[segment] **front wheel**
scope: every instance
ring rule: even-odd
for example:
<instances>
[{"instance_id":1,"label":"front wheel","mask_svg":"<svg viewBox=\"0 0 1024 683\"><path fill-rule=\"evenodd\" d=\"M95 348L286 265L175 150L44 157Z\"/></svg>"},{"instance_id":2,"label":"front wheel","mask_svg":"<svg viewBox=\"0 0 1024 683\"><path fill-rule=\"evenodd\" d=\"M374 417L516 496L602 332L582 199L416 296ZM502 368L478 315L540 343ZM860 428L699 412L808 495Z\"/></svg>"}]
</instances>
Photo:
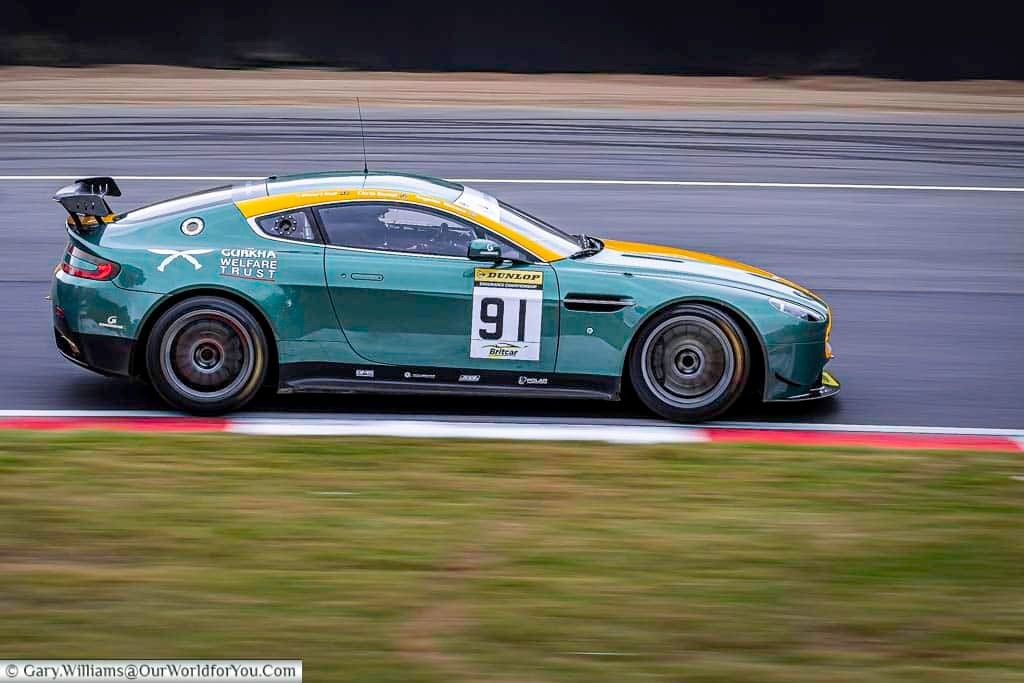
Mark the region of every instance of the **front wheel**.
<instances>
[{"instance_id":1,"label":"front wheel","mask_svg":"<svg viewBox=\"0 0 1024 683\"><path fill-rule=\"evenodd\" d=\"M747 343L743 334L732 318L715 308L699 304L687 304L671 308L655 316L639 333L629 359L631 383L641 401L652 411L673 421L688 422L710 419L726 411L741 395L748 379L750 362Z\"/></svg>"},{"instance_id":2,"label":"front wheel","mask_svg":"<svg viewBox=\"0 0 1024 683\"><path fill-rule=\"evenodd\" d=\"M146 349L147 367L153 386L165 401L185 411L201 414L220 414L241 408L258 393L266 376L268 351L266 339L258 322L245 308L232 301L215 297L203 296L182 301L172 306L159 317L149 336Z\"/></svg>"}]
</instances>

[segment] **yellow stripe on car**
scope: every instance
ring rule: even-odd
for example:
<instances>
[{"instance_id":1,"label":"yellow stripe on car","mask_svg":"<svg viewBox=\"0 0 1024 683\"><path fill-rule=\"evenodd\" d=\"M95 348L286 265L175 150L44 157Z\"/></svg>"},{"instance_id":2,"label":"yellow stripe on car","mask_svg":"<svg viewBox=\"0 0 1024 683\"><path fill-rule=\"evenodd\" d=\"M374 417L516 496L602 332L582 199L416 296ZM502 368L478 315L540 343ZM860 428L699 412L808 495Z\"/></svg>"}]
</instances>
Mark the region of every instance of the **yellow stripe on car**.
<instances>
[{"instance_id":1,"label":"yellow stripe on car","mask_svg":"<svg viewBox=\"0 0 1024 683\"><path fill-rule=\"evenodd\" d=\"M392 200L440 209L466 218L502 236L546 262L556 261L563 258L560 254L483 215L446 201L414 193L391 190L365 189L338 189L306 191L235 201L236 205L246 219L282 211L335 202L375 200Z\"/></svg>"},{"instance_id":2,"label":"yellow stripe on car","mask_svg":"<svg viewBox=\"0 0 1024 683\"><path fill-rule=\"evenodd\" d=\"M678 248L640 243L612 240L604 240L605 246L618 251L646 254L658 254L683 258L699 262L730 267L775 280L816 299L826 306L827 312L827 323L825 335L825 356L828 360L833 356L829 340L832 327L832 314L831 309L823 299L812 291L798 284L759 268L728 259L700 252L696 252Z\"/></svg>"},{"instance_id":3,"label":"yellow stripe on car","mask_svg":"<svg viewBox=\"0 0 1024 683\"><path fill-rule=\"evenodd\" d=\"M804 293L824 303L821 297L810 290L798 284L759 268L736 261L700 252L665 246L614 240L603 240L607 247L618 251L645 254L654 254L678 257L698 262L729 267L771 279Z\"/></svg>"},{"instance_id":4,"label":"yellow stripe on car","mask_svg":"<svg viewBox=\"0 0 1024 683\"><path fill-rule=\"evenodd\" d=\"M79 220L82 225L97 225L100 219L94 216L79 215ZM101 218L104 224L113 223L117 215L115 214L109 214ZM76 227L76 225L73 217L69 215L66 220L66 225L70 228Z\"/></svg>"},{"instance_id":5,"label":"yellow stripe on car","mask_svg":"<svg viewBox=\"0 0 1024 683\"><path fill-rule=\"evenodd\" d=\"M830 336L832 328L832 321L833 323L831 307L826 304L827 312L827 324L825 334L825 358L830 360L833 356L833 354L830 342Z\"/></svg>"}]
</instances>

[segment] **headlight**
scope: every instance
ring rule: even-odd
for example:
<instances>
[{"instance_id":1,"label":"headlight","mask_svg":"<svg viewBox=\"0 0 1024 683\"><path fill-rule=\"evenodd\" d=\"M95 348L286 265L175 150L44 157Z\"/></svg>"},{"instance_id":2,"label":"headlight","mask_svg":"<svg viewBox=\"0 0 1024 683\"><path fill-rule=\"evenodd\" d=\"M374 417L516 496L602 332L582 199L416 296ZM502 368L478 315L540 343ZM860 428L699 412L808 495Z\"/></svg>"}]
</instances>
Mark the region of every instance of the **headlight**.
<instances>
[{"instance_id":1,"label":"headlight","mask_svg":"<svg viewBox=\"0 0 1024 683\"><path fill-rule=\"evenodd\" d=\"M777 310L788 315L810 322L820 323L826 320L825 316L809 308L794 303L773 298L769 298L769 303Z\"/></svg>"}]
</instances>

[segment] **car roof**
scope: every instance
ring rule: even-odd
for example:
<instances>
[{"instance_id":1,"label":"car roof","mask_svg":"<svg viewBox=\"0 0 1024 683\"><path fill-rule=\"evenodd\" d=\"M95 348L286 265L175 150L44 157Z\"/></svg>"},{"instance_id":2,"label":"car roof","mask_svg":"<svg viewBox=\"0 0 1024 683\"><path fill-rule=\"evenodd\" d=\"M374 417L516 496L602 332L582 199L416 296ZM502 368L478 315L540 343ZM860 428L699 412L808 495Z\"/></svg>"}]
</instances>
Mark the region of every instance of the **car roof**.
<instances>
[{"instance_id":1,"label":"car roof","mask_svg":"<svg viewBox=\"0 0 1024 683\"><path fill-rule=\"evenodd\" d=\"M373 189L403 191L436 198L448 202L453 202L465 191L463 185L445 180L421 175L385 171L368 173L358 172L329 172L284 176L272 176L266 180L267 196L322 189Z\"/></svg>"},{"instance_id":2,"label":"car roof","mask_svg":"<svg viewBox=\"0 0 1024 683\"><path fill-rule=\"evenodd\" d=\"M361 189L366 188L401 191L432 197L448 202L453 202L466 190L463 185L442 179L413 174L393 172L376 172L372 173L336 171L280 176L271 176L265 179L207 189L140 207L119 214L118 220L126 223L146 220L250 198L324 189Z\"/></svg>"},{"instance_id":3,"label":"car roof","mask_svg":"<svg viewBox=\"0 0 1024 683\"><path fill-rule=\"evenodd\" d=\"M241 210L246 219L265 214L323 202L339 193L350 195L349 199L407 194L408 201L434 206L448 205L449 210L475 216L475 220L544 260L551 261L566 257L576 250L573 242L553 246L550 232L538 226L541 222L536 219L526 220L527 226L516 227L502 224L501 212L511 208L503 205L492 196L455 182L421 175L393 172L347 172L341 171L270 177L206 190L130 210L117 215L114 220L119 224L153 220L233 203ZM528 227L531 220L537 223L532 229Z\"/></svg>"}]
</instances>

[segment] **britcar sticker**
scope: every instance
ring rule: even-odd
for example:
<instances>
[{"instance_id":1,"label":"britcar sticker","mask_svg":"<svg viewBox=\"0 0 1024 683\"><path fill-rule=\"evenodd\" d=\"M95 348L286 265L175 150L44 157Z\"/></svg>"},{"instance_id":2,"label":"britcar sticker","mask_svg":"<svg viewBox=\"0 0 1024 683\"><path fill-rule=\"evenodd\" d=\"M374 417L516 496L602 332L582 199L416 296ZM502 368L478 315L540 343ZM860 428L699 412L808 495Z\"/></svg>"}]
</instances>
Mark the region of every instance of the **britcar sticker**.
<instances>
[{"instance_id":1,"label":"britcar sticker","mask_svg":"<svg viewBox=\"0 0 1024 683\"><path fill-rule=\"evenodd\" d=\"M540 357L542 315L543 311L543 272L526 270L475 268L471 322L470 357L488 359L538 361Z\"/></svg>"},{"instance_id":2,"label":"britcar sticker","mask_svg":"<svg viewBox=\"0 0 1024 683\"><path fill-rule=\"evenodd\" d=\"M201 270L202 266L195 256L211 253L214 249L200 249L184 250L162 249L147 249L147 251L154 254L166 256L157 267L158 272L164 272L167 266L176 260L180 258L193 265L195 271Z\"/></svg>"},{"instance_id":3,"label":"britcar sticker","mask_svg":"<svg viewBox=\"0 0 1024 683\"><path fill-rule=\"evenodd\" d=\"M495 344L488 344L481 347L486 353L484 355L476 356L471 355L471 357L479 357L495 359L513 359L520 358L518 354L526 348L524 346L510 343L499 343Z\"/></svg>"}]
</instances>

